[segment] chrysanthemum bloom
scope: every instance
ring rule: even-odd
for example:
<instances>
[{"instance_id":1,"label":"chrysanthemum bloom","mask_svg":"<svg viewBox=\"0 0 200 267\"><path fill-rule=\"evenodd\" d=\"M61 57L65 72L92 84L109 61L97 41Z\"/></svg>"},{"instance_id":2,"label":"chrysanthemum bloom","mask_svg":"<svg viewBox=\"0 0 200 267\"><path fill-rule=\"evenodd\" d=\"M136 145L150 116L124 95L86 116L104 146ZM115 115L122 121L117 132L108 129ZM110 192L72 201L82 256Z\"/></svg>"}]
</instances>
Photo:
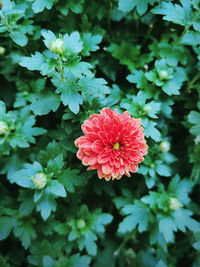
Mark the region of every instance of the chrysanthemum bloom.
<instances>
[{"instance_id":1,"label":"chrysanthemum bloom","mask_svg":"<svg viewBox=\"0 0 200 267\"><path fill-rule=\"evenodd\" d=\"M131 117L128 111L125 112L120 115L115 108L114 112L109 108L103 108L99 114L94 114L89 117L89 120L85 120L82 126L82 130L85 135L75 140L75 144L79 149L76 156L82 161L83 165L89 166L88 170L97 169L99 179L104 177L108 182L111 179L120 179L124 174L130 178L130 172L134 173L138 170L138 164L144 160L143 156L147 154L147 149L148 147L144 138L143 128L142 128L140 119L132 118Z\"/></svg>"}]
</instances>

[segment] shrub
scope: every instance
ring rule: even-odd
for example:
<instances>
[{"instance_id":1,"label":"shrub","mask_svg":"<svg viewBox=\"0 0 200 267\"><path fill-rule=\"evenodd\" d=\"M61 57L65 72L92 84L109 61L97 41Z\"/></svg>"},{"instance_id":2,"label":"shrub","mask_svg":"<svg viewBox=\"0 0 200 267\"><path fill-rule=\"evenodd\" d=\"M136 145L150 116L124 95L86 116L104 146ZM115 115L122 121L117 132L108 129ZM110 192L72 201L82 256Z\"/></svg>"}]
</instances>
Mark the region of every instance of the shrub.
<instances>
[{"instance_id":1,"label":"shrub","mask_svg":"<svg viewBox=\"0 0 200 267\"><path fill-rule=\"evenodd\" d=\"M2 267L20 266L69 267L131 266L150 267L200 266L200 226L199 222L200 180L200 48L200 4L198 0L161 1L157 0L107 0L103 1L75 0L28 0L0 0L0 33L1 37L0 58L1 91L0 112L0 151L1 155L0 168L1 179L0 188L1 195L0 204L0 261ZM130 115L135 118L140 118L148 146L148 153L140 163L147 150L142 150L137 143L143 132L136 123L130 130L129 135L135 146L127 155L129 162L125 164L119 159L120 143L112 141L116 159L109 156L113 161L101 174L101 165L95 165L97 158L83 158L88 156L87 144L91 148L90 138L95 141L95 134L101 136L94 122L93 129L93 138L88 128L87 140L81 148L80 157L85 165L93 165L89 171L76 156L78 150L74 143L80 147L81 126L85 122L83 129L89 127L87 120L100 113L103 108L109 108L113 111ZM116 138L121 128L114 118L106 124L107 118L102 124L110 137ZM123 115L125 125L122 135L129 129L130 123ZM111 165L115 163L115 170L109 176ZM116 174L120 163L123 170ZM128 174L130 169L130 178L120 174ZM133 136L131 129L138 130ZM137 163L140 167L135 174ZM104 134L104 140L109 137Z\"/></svg>"}]
</instances>

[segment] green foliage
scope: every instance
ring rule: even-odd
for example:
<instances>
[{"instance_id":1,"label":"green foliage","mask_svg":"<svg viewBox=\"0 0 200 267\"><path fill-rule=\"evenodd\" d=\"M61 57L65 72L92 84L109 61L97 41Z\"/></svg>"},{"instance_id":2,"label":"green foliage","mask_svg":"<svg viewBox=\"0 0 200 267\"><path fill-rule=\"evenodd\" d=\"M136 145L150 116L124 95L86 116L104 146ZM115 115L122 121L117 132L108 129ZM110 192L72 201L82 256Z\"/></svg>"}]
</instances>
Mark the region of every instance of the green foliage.
<instances>
[{"instance_id":1,"label":"green foliage","mask_svg":"<svg viewBox=\"0 0 200 267\"><path fill-rule=\"evenodd\" d=\"M0 173L1 177L0 190L0 263L2 267L20 266L65 267L110 266L157 267L200 266L200 210L199 206L200 170L200 79L199 71L200 49L200 0L163 0L108 0L104 1L72 0L63 1L59 0L0 0L0 74L1 82L0 105ZM116 108L120 113L128 111L132 117L140 118L148 146L148 152L136 173L129 178L107 182L99 179L95 170L89 172L77 158L74 140L82 135L81 125L90 115L98 113L104 107Z\"/></svg>"}]
</instances>

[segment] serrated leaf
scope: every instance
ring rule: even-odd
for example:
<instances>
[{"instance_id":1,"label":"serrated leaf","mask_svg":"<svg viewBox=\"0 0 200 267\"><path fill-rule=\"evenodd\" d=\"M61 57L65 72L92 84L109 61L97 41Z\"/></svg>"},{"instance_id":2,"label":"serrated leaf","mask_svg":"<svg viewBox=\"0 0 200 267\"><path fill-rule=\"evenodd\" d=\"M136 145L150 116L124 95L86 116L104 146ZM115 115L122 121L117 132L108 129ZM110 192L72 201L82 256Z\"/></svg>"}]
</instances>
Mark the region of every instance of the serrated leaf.
<instances>
[{"instance_id":1,"label":"serrated leaf","mask_svg":"<svg viewBox=\"0 0 200 267\"><path fill-rule=\"evenodd\" d=\"M178 231L177 230L177 227L172 218L170 217L165 217L163 215L159 221L159 230L163 235L167 243L175 241L174 240L174 232Z\"/></svg>"},{"instance_id":2,"label":"serrated leaf","mask_svg":"<svg viewBox=\"0 0 200 267\"><path fill-rule=\"evenodd\" d=\"M35 0L33 4L32 3L32 8L34 12L34 13L38 13L43 11L46 7L46 9L51 9L54 3L54 0Z\"/></svg>"},{"instance_id":3,"label":"serrated leaf","mask_svg":"<svg viewBox=\"0 0 200 267\"><path fill-rule=\"evenodd\" d=\"M51 211L55 211L56 209L56 203L54 199L54 196L46 193L43 193L42 197L38 200L36 204L37 204L36 209L36 210L41 212L41 215L44 221L46 221L50 215L51 213Z\"/></svg>"},{"instance_id":4,"label":"serrated leaf","mask_svg":"<svg viewBox=\"0 0 200 267\"><path fill-rule=\"evenodd\" d=\"M47 185L46 189L48 192L49 193L53 194L53 195L62 197L66 197L67 194L66 193L64 186L56 180L52 180L48 182L48 187Z\"/></svg>"},{"instance_id":5,"label":"serrated leaf","mask_svg":"<svg viewBox=\"0 0 200 267\"><path fill-rule=\"evenodd\" d=\"M63 37L63 41L65 42L66 48L67 53L71 54L78 53L83 49L83 44L81 40L80 41L80 36L79 32L75 31L74 33L73 31L70 35L66 34Z\"/></svg>"},{"instance_id":6,"label":"serrated leaf","mask_svg":"<svg viewBox=\"0 0 200 267\"><path fill-rule=\"evenodd\" d=\"M5 216L1 216L0 219L0 240L3 240L7 238L15 225L16 221L16 219L12 217Z\"/></svg>"},{"instance_id":7,"label":"serrated leaf","mask_svg":"<svg viewBox=\"0 0 200 267\"><path fill-rule=\"evenodd\" d=\"M126 1L122 0L119 0L118 6L119 4L119 10L123 11L124 12L130 12L135 6L137 10L137 12L141 15L142 15L147 11L148 5L149 4L153 5L156 0L124 0Z\"/></svg>"},{"instance_id":8,"label":"serrated leaf","mask_svg":"<svg viewBox=\"0 0 200 267\"><path fill-rule=\"evenodd\" d=\"M160 6L156 7L151 11L153 12L151 13L164 15L163 19L166 20L170 21L174 23L179 24L184 26L188 24L186 23L189 23L193 15L192 11L191 13L190 1L184 0L179 1L181 2L182 6L177 4L172 4L174 3L162 1Z\"/></svg>"},{"instance_id":9,"label":"serrated leaf","mask_svg":"<svg viewBox=\"0 0 200 267\"><path fill-rule=\"evenodd\" d=\"M62 174L60 178L60 181L61 179L63 185L65 186L66 190L72 193L76 192L75 191L75 186L81 186L85 184L85 178L80 176L79 171L80 170L74 170L66 169Z\"/></svg>"},{"instance_id":10,"label":"serrated leaf","mask_svg":"<svg viewBox=\"0 0 200 267\"><path fill-rule=\"evenodd\" d=\"M31 96L31 105L30 107L34 114L37 115L44 115L48 114L51 110L55 112L58 108L60 104L60 101L58 96L50 92L44 92L46 93L35 94Z\"/></svg>"},{"instance_id":11,"label":"serrated leaf","mask_svg":"<svg viewBox=\"0 0 200 267\"><path fill-rule=\"evenodd\" d=\"M43 41L47 48L49 48L51 42L55 40L56 38L55 34L51 31L49 30L42 30L41 33L44 39Z\"/></svg>"},{"instance_id":12,"label":"serrated leaf","mask_svg":"<svg viewBox=\"0 0 200 267\"><path fill-rule=\"evenodd\" d=\"M36 53L30 57L21 57L19 64L20 65L29 69L30 70L36 70L40 71L41 70L41 66L44 62L44 58L42 54L38 52L34 52Z\"/></svg>"},{"instance_id":13,"label":"serrated leaf","mask_svg":"<svg viewBox=\"0 0 200 267\"><path fill-rule=\"evenodd\" d=\"M136 87L141 89L145 88L145 87L147 84L147 80L145 76L143 71L141 70L133 70L132 74L130 74L126 77L128 81L132 83L136 83Z\"/></svg>"},{"instance_id":14,"label":"serrated leaf","mask_svg":"<svg viewBox=\"0 0 200 267\"><path fill-rule=\"evenodd\" d=\"M123 213L127 215L119 225L118 231L121 235L122 234L133 231L137 225L138 223L138 228L139 232L142 232L146 230L148 225L148 221L150 221L152 220L152 216L150 211L148 207L142 203L138 201L136 201L134 205L125 205L125 206L122 210Z\"/></svg>"},{"instance_id":15,"label":"serrated leaf","mask_svg":"<svg viewBox=\"0 0 200 267\"><path fill-rule=\"evenodd\" d=\"M200 223L195 220L192 217L191 219L192 212L190 210L186 210L186 209L181 208L176 210L173 213L174 221L178 229L179 229L184 232L185 232L186 228L185 230L186 227L192 231L195 232L199 232L200 230Z\"/></svg>"},{"instance_id":16,"label":"serrated leaf","mask_svg":"<svg viewBox=\"0 0 200 267\"><path fill-rule=\"evenodd\" d=\"M91 51L95 51L99 49L98 43L99 44L102 40L102 35L99 34L93 35L90 33L84 33L82 37L83 45L84 49L83 47L82 54L84 56L89 56Z\"/></svg>"}]
</instances>

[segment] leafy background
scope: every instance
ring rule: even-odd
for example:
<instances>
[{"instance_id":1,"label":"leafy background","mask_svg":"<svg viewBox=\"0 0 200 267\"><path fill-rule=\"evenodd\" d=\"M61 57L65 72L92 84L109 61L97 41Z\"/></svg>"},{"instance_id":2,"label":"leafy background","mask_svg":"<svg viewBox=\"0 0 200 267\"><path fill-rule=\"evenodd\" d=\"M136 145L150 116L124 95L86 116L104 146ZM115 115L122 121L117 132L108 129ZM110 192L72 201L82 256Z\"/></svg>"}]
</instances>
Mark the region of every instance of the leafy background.
<instances>
[{"instance_id":1,"label":"leafy background","mask_svg":"<svg viewBox=\"0 0 200 267\"><path fill-rule=\"evenodd\" d=\"M155 0L99 0L95 1L83 0L70 1L58 0L2 0L0 4L0 34L1 40L0 54L1 96L0 109L0 151L1 155L0 168L1 179L0 188L0 261L2 267L19 266L69 267L134 266L149 267L200 266L200 207L200 62L200 0L165 1ZM95 171L88 172L76 157L75 139L82 135L81 124L91 114L99 112L102 107L118 108L119 113L128 110L132 116L141 118L149 148L149 151L137 174L132 174L131 178L124 177L119 181L109 181L99 180ZM58 54L50 52L50 43L57 38L61 38L65 44L64 53ZM44 183L35 184L31 178L38 173L45 175Z\"/></svg>"}]
</instances>

